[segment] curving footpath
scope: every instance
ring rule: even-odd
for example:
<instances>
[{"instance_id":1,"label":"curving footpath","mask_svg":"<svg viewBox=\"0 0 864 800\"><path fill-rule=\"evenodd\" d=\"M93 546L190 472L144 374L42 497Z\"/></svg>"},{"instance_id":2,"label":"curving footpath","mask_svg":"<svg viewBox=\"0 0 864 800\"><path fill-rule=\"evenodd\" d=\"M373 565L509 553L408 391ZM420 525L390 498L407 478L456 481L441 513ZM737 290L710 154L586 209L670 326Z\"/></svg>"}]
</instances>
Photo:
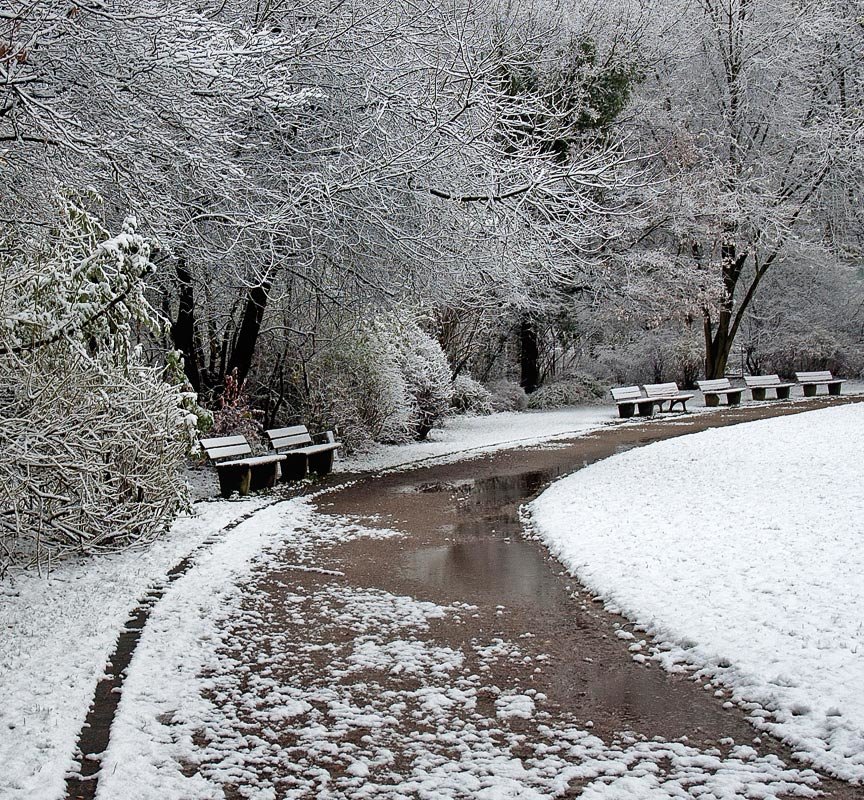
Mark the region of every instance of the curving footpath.
<instances>
[{"instance_id":1,"label":"curving footpath","mask_svg":"<svg viewBox=\"0 0 864 800\"><path fill-rule=\"evenodd\" d=\"M559 476L629 448L701 430L854 401L853 397L803 403L754 406L614 426L556 446L513 450L470 461L355 480L333 477L333 490L301 505L269 507L268 525L284 524L285 532L199 628L175 625L200 607L169 595L160 602L172 604L128 669L111 688L124 694L117 716L98 695L82 743L82 763L101 761L103 768L85 780L70 777L67 797L235 797L522 798L811 797L816 790L838 800L861 797L861 788L824 778L797 763L789 749L752 729L740 711L687 678L634 662L626 622L605 612L537 543L523 539L518 507ZM158 661L167 676L163 693L136 674L137 665ZM639 487L638 475L621 489L621 503ZM102 755L111 722L111 744ZM201 668L190 669L193 651Z\"/></svg>"}]
</instances>

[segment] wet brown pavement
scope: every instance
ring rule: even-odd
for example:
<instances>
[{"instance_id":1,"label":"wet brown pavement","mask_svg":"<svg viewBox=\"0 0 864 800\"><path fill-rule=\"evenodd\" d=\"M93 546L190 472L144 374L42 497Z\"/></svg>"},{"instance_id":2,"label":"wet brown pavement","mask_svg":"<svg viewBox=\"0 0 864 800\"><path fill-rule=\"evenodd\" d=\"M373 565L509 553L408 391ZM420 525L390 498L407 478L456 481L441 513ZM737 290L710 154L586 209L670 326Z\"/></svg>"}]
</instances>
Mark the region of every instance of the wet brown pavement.
<instances>
[{"instance_id":1,"label":"wet brown pavement","mask_svg":"<svg viewBox=\"0 0 864 800\"><path fill-rule=\"evenodd\" d=\"M415 697L427 677L409 670L381 675L355 670L347 653L368 631L345 611L351 591L372 605L382 598L409 598L449 609L413 629L411 639L444 653L466 653L460 692L476 690L477 710L447 722L459 729L480 730L480 712L495 720L498 692L536 698L538 712L533 719L509 718L506 732L493 732L489 741L505 741L509 754L539 765L538 740L552 728L588 730L607 743L634 742L677 742L724 759L736 745L751 745L760 756L776 756L790 767L804 767L784 745L754 730L738 707L725 708L722 689L663 670L654 663L634 661L630 646L644 637L624 619L607 612L538 543L525 538L517 510L556 478L626 449L704 429L850 402L857 398L817 399L809 402L756 405L614 425L585 436L548 445L501 452L472 460L374 476L331 476L331 490L314 500L319 513L401 533L387 538L353 538L315 550L314 567L303 566L305 555L288 549L249 582L247 613L231 622L226 655L239 666L211 700L229 699L242 748L249 737L266 743L268 785L295 787L276 797L355 797L350 788L331 792L322 785L366 786L356 796L415 796L375 792L349 771L342 749L374 751L375 731L343 730L332 754L309 751L302 727L261 726L262 687L290 687L324 719L346 707L371 710L382 696ZM419 714L403 713L383 752L395 753L380 781L400 785L419 755L450 734ZM817 788L827 797L845 800L864 797L862 788L825 778ZM577 797L586 783L573 778L556 796ZM246 775L225 787L227 797L244 797ZM803 787L790 782L788 792L736 796L805 796ZM638 475L621 489L621 503L638 490ZM492 655L496 643L518 643L518 658L502 644L501 655ZM344 681L347 693L333 700L332 687ZM692 796L716 797L695 782ZM635 640L618 637L621 628L635 634Z\"/></svg>"}]
</instances>

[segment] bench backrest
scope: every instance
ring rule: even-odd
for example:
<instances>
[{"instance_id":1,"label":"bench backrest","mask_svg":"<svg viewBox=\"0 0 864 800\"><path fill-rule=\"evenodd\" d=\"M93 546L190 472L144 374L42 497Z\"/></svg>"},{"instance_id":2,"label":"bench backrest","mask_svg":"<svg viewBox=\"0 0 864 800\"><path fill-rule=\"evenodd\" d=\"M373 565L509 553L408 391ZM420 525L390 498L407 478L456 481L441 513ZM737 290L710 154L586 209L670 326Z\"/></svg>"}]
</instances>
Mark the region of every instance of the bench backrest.
<instances>
[{"instance_id":1,"label":"bench backrest","mask_svg":"<svg viewBox=\"0 0 864 800\"><path fill-rule=\"evenodd\" d=\"M713 391L731 389L733 388L728 378L723 378L719 379L696 381L699 388L703 393L707 391L709 392Z\"/></svg>"},{"instance_id":2,"label":"bench backrest","mask_svg":"<svg viewBox=\"0 0 864 800\"><path fill-rule=\"evenodd\" d=\"M745 376L744 380L748 388L758 388L776 386L781 384L780 377L776 374L771 375L751 376Z\"/></svg>"},{"instance_id":3,"label":"bench backrest","mask_svg":"<svg viewBox=\"0 0 864 800\"><path fill-rule=\"evenodd\" d=\"M813 371L809 372L796 372L796 380L803 383L808 382L812 382L829 381L833 380L832 373L829 371Z\"/></svg>"},{"instance_id":4,"label":"bench backrest","mask_svg":"<svg viewBox=\"0 0 864 800\"><path fill-rule=\"evenodd\" d=\"M673 383L650 384L643 386L648 397L657 397L678 394L680 390L679 389L677 383L671 382Z\"/></svg>"},{"instance_id":5,"label":"bench backrest","mask_svg":"<svg viewBox=\"0 0 864 800\"><path fill-rule=\"evenodd\" d=\"M312 443L311 437L305 425L298 425L289 427L267 430L265 433L270 443L271 447L275 450L291 449L308 445Z\"/></svg>"},{"instance_id":6,"label":"bench backrest","mask_svg":"<svg viewBox=\"0 0 864 800\"><path fill-rule=\"evenodd\" d=\"M245 437L241 435L235 436L208 438L200 440L200 444L212 462L217 462L226 459L249 455L252 453L251 448Z\"/></svg>"},{"instance_id":7,"label":"bench backrest","mask_svg":"<svg viewBox=\"0 0 864 800\"><path fill-rule=\"evenodd\" d=\"M622 401L644 399L641 391L638 386L630 386L628 387L617 387L611 389L611 393L615 401Z\"/></svg>"}]
</instances>

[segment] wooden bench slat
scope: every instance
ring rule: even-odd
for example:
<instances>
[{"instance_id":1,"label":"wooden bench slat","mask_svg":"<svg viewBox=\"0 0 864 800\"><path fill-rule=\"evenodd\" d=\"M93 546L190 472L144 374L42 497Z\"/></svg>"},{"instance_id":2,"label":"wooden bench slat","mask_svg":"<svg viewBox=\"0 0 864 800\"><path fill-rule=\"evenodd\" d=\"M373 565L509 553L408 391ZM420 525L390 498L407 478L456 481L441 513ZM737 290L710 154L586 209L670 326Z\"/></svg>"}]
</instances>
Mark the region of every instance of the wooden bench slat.
<instances>
[{"instance_id":1,"label":"wooden bench slat","mask_svg":"<svg viewBox=\"0 0 864 800\"><path fill-rule=\"evenodd\" d=\"M206 450L215 447L221 447L242 444L248 444L245 437L241 435L236 436L218 437L201 439L200 443Z\"/></svg>"},{"instance_id":2,"label":"wooden bench slat","mask_svg":"<svg viewBox=\"0 0 864 800\"><path fill-rule=\"evenodd\" d=\"M632 400L645 399L639 386L630 386L628 387L617 387L610 390L614 400L619 401L628 401Z\"/></svg>"},{"instance_id":3,"label":"wooden bench slat","mask_svg":"<svg viewBox=\"0 0 864 800\"><path fill-rule=\"evenodd\" d=\"M662 384L648 384L643 387L647 396L652 397L664 396L669 394L676 395L681 393L676 383L664 383Z\"/></svg>"},{"instance_id":4,"label":"wooden bench slat","mask_svg":"<svg viewBox=\"0 0 864 800\"><path fill-rule=\"evenodd\" d=\"M250 446L244 440L244 444L240 444L222 447L205 447L208 457L215 462L227 458L244 455L251 455L252 453Z\"/></svg>"},{"instance_id":5,"label":"wooden bench slat","mask_svg":"<svg viewBox=\"0 0 864 800\"><path fill-rule=\"evenodd\" d=\"M305 434L301 434L276 438L271 436L270 441L271 446L275 449L279 449L287 447L292 447L304 445L312 442L311 436L307 433Z\"/></svg>"},{"instance_id":6,"label":"wooden bench slat","mask_svg":"<svg viewBox=\"0 0 864 800\"><path fill-rule=\"evenodd\" d=\"M771 388L778 386L792 386L795 384L782 382L777 374L772 375L746 376L744 378L746 385L751 388L760 388L764 387Z\"/></svg>"},{"instance_id":7,"label":"wooden bench slat","mask_svg":"<svg viewBox=\"0 0 864 800\"><path fill-rule=\"evenodd\" d=\"M255 456L248 458L240 459L217 463L217 468L221 467L242 466L252 466L277 462L285 459L284 454L278 454L274 453L260 456Z\"/></svg>"},{"instance_id":8,"label":"wooden bench slat","mask_svg":"<svg viewBox=\"0 0 864 800\"><path fill-rule=\"evenodd\" d=\"M816 382L829 381L834 380L831 371L812 371L804 372L796 372L796 379L800 382Z\"/></svg>"},{"instance_id":9,"label":"wooden bench slat","mask_svg":"<svg viewBox=\"0 0 864 800\"><path fill-rule=\"evenodd\" d=\"M293 452L297 452L309 454L313 454L338 449L342 445L339 443L328 443L324 444L312 445L306 447L297 448L288 452L289 456Z\"/></svg>"},{"instance_id":10,"label":"wooden bench slat","mask_svg":"<svg viewBox=\"0 0 864 800\"><path fill-rule=\"evenodd\" d=\"M304 424L276 429L270 429L266 431L266 435L271 439L288 437L301 434L308 435L308 429Z\"/></svg>"},{"instance_id":11,"label":"wooden bench slat","mask_svg":"<svg viewBox=\"0 0 864 800\"><path fill-rule=\"evenodd\" d=\"M697 381L697 385L703 392L707 391L712 392L723 390L735 390L728 378L722 378L720 379L716 379Z\"/></svg>"}]
</instances>

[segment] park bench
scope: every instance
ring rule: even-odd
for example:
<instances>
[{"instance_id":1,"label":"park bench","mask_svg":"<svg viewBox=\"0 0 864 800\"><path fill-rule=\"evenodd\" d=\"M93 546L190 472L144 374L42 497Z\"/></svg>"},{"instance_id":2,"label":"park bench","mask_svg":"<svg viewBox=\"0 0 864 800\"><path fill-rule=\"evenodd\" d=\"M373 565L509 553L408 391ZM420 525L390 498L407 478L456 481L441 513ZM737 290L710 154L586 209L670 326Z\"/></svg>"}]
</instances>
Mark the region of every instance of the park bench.
<instances>
[{"instance_id":1,"label":"park bench","mask_svg":"<svg viewBox=\"0 0 864 800\"><path fill-rule=\"evenodd\" d=\"M720 379L697 381L697 385L704 395L705 401L705 405L709 407L715 407L719 405L721 396L726 396L728 406L740 404L742 395L744 391L744 387L737 388L732 386L728 378Z\"/></svg>"},{"instance_id":2,"label":"park bench","mask_svg":"<svg viewBox=\"0 0 864 800\"><path fill-rule=\"evenodd\" d=\"M640 416L652 416L656 402L654 399L644 396L638 386L631 386L629 387L617 387L611 389L611 393L615 401L621 418L627 418L632 417L637 408Z\"/></svg>"},{"instance_id":3,"label":"park bench","mask_svg":"<svg viewBox=\"0 0 864 800\"><path fill-rule=\"evenodd\" d=\"M228 498L235 491L242 495L246 495L251 491L274 486L278 477L280 463L285 457L277 453L272 453L260 456L253 456L250 445L243 435L202 439L200 443L206 454L217 470L221 497Z\"/></svg>"},{"instance_id":4,"label":"park bench","mask_svg":"<svg viewBox=\"0 0 864 800\"><path fill-rule=\"evenodd\" d=\"M643 387L647 396L653 398L658 404L661 411L663 402L669 402L669 411L671 412L675 404L681 404L682 411L686 412L686 402L693 397L693 393L684 393L679 390L677 383L671 382L672 383L650 384Z\"/></svg>"},{"instance_id":5,"label":"park bench","mask_svg":"<svg viewBox=\"0 0 864 800\"><path fill-rule=\"evenodd\" d=\"M267 430L265 433L273 450L279 453L284 459L282 467L282 481L301 480L309 472L324 475L328 474L332 469L334 453L341 446L341 442L336 442L331 431L311 435L303 424L284 428Z\"/></svg>"},{"instance_id":6,"label":"park bench","mask_svg":"<svg viewBox=\"0 0 864 800\"><path fill-rule=\"evenodd\" d=\"M811 372L796 372L796 379L803 389L804 397L810 397L815 396L819 385L827 385L828 395L840 396L842 384L846 381L842 379L833 378L831 371L813 371Z\"/></svg>"},{"instance_id":7,"label":"park bench","mask_svg":"<svg viewBox=\"0 0 864 800\"><path fill-rule=\"evenodd\" d=\"M778 375L749 376L744 377L746 385L751 391L752 399L756 401L766 400L766 389L774 389L776 394L776 399L789 399L791 389L794 384L788 383L782 383Z\"/></svg>"}]
</instances>

